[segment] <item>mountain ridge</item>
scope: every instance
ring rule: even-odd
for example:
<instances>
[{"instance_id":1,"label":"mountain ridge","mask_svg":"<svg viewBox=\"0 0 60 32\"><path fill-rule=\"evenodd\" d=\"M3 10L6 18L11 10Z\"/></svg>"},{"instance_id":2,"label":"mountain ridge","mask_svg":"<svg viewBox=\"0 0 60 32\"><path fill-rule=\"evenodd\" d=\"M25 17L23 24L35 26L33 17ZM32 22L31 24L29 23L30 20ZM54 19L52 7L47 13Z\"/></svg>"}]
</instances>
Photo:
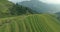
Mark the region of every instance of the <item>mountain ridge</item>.
<instances>
[{"instance_id":1,"label":"mountain ridge","mask_svg":"<svg viewBox=\"0 0 60 32\"><path fill-rule=\"evenodd\" d=\"M39 13L43 12L41 13L53 13L60 12L60 8L59 10L60 5L52 4L47 4L37 0L32 0L28 1L19 2L19 4L30 8L31 8L37 12Z\"/></svg>"}]
</instances>

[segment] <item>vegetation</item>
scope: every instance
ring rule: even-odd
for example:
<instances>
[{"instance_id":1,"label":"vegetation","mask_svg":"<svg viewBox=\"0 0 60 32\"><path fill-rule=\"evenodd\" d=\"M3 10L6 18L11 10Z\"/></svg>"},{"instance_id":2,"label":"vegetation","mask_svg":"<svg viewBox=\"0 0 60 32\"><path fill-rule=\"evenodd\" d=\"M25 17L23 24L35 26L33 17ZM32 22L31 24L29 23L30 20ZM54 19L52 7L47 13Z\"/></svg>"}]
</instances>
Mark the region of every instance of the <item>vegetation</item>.
<instances>
[{"instance_id":1,"label":"vegetation","mask_svg":"<svg viewBox=\"0 0 60 32\"><path fill-rule=\"evenodd\" d=\"M37 14L35 15L31 15L23 16L19 16L7 18L4 18L0 19L0 32L60 32L60 23L57 19L52 17L52 16L44 14L39 15L41 14Z\"/></svg>"},{"instance_id":2,"label":"vegetation","mask_svg":"<svg viewBox=\"0 0 60 32\"><path fill-rule=\"evenodd\" d=\"M31 9L27 7L21 5L15 4L6 0L0 0L0 32L60 32L60 22L57 18L56 20L56 15L50 14L41 14L43 13L39 14ZM36 13L36 14L35 15L35 13Z\"/></svg>"},{"instance_id":3,"label":"vegetation","mask_svg":"<svg viewBox=\"0 0 60 32\"><path fill-rule=\"evenodd\" d=\"M22 6L17 3L17 4L13 6L10 10L11 12L9 13L13 15L17 15L28 14L33 14L33 13L32 9Z\"/></svg>"},{"instance_id":4,"label":"vegetation","mask_svg":"<svg viewBox=\"0 0 60 32\"><path fill-rule=\"evenodd\" d=\"M15 4L6 0L2 1L0 1L0 18L4 17L15 16L26 14L33 14L33 13L32 9L31 9L27 7L22 6L17 4Z\"/></svg>"}]
</instances>

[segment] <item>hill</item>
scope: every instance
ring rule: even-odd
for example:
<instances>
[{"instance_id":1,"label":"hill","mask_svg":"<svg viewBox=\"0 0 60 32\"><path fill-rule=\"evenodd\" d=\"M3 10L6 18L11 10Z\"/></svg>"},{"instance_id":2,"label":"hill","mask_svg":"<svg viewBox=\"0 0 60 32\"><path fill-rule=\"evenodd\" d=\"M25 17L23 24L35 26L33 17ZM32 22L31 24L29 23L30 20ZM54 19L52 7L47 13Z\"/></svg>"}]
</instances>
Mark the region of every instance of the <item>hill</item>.
<instances>
[{"instance_id":1,"label":"hill","mask_svg":"<svg viewBox=\"0 0 60 32\"><path fill-rule=\"evenodd\" d=\"M0 18L0 32L60 32L60 21L59 21L54 17L50 16L52 15L46 14L36 14L34 15L26 15L13 17L5 18Z\"/></svg>"},{"instance_id":2,"label":"hill","mask_svg":"<svg viewBox=\"0 0 60 32\"><path fill-rule=\"evenodd\" d=\"M38 0L32 0L28 1L19 2L19 4L30 8L31 8L35 11L39 12L39 13L43 12L41 13L48 13L46 12L50 13L53 13L60 12L60 8L59 10L60 6L60 4L55 5L57 4L50 4L44 3Z\"/></svg>"},{"instance_id":3,"label":"hill","mask_svg":"<svg viewBox=\"0 0 60 32\"><path fill-rule=\"evenodd\" d=\"M0 0L0 14L3 13L8 13L9 11L8 12L9 8L13 7L11 6L14 4L6 0Z\"/></svg>"},{"instance_id":4,"label":"hill","mask_svg":"<svg viewBox=\"0 0 60 32\"><path fill-rule=\"evenodd\" d=\"M29 8L21 5L15 4L11 2L10 2L7 0L0 0L0 18L5 17L16 16L16 15L19 16L17 15L29 14L33 14L32 9Z\"/></svg>"},{"instance_id":5,"label":"hill","mask_svg":"<svg viewBox=\"0 0 60 32\"><path fill-rule=\"evenodd\" d=\"M54 13L57 15L57 19L59 19L60 21L60 12L56 12L58 13Z\"/></svg>"}]
</instances>

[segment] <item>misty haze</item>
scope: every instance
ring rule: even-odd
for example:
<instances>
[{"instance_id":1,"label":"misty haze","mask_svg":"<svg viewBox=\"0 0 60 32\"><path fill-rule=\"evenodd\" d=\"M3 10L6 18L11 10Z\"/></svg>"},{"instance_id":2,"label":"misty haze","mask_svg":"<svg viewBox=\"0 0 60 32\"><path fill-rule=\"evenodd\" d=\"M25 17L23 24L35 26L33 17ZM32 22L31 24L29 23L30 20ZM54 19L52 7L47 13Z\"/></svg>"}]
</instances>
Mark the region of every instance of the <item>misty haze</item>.
<instances>
[{"instance_id":1,"label":"misty haze","mask_svg":"<svg viewBox=\"0 0 60 32\"><path fill-rule=\"evenodd\" d=\"M60 0L0 0L0 32L60 32Z\"/></svg>"}]
</instances>

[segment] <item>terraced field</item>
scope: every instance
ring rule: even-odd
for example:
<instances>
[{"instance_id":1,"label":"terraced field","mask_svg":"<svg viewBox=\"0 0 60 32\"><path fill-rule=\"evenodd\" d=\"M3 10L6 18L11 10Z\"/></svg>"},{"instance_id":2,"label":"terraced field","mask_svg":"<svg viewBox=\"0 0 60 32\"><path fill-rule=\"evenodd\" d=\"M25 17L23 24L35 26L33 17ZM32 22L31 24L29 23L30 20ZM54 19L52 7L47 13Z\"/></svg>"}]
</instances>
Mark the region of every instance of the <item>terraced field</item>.
<instances>
[{"instance_id":1,"label":"terraced field","mask_svg":"<svg viewBox=\"0 0 60 32\"><path fill-rule=\"evenodd\" d=\"M32 15L22 16L13 17L5 18L1 18L0 21L0 32L60 32L60 21L59 21L54 17L50 16L52 15L43 14L39 15L40 14L36 15Z\"/></svg>"}]
</instances>

